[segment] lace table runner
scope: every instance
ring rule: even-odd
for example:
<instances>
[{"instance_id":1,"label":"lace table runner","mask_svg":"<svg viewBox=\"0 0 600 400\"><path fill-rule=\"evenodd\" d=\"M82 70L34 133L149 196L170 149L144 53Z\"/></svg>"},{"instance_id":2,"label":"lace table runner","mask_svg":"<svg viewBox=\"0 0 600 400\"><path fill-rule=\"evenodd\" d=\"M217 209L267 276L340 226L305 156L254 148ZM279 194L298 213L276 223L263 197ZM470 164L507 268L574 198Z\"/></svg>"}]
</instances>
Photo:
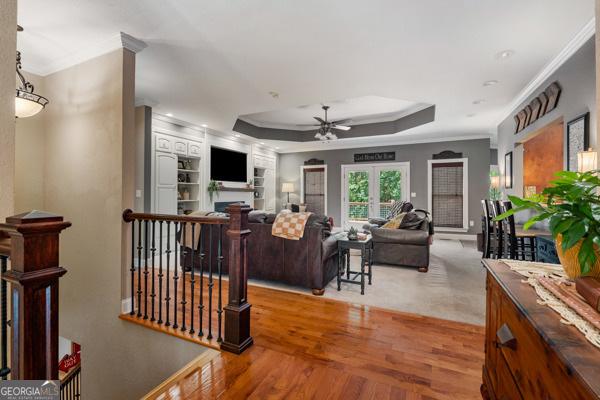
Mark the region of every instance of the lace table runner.
<instances>
[{"instance_id":1,"label":"lace table runner","mask_svg":"<svg viewBox=\"0 0 600 400\"><path fill-rule=\"evenodd\" d=\"M525 282L532 286L539 298L537 302L542 305L546 305L558 313L561 317L560 323L574 326L584 335L586 339L596 347L600 348L600 330L591 321L586 318L586 313L589 318L588 310L583 307L571 307L568 303L575 304L568 300L568 296L562 297L559 291L551 291L552 286L549 282L556 284L567 283L569 281L561 265L511 260L501 260L513 270L526 278Z\"/></svg>"}]
</instances>

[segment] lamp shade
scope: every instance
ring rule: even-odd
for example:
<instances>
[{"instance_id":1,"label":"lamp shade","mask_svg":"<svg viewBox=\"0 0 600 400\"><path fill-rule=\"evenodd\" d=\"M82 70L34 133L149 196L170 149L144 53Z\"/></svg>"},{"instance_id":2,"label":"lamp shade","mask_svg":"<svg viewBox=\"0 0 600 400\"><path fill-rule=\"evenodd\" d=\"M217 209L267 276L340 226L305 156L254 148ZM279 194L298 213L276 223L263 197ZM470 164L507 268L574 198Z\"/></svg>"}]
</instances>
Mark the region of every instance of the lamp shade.
<instances>
[{"instance_id":1,"label":"lamp shade","mask_svg":"<svg viewBox=\"0 0 600 400\"><path fill-rule=\"evenodd\" d=\"M498 176L491 176L490 179L491 187L495 189L499 189L500 185L500 177Z\"/></svg>"},{"instance_id":2,"label":"lamp shade","mask_svg":"<svg viewBox=\"0 0 600 400\"><path fill-rule=\"evenodd\" d=\"M577 153L578 161L578 172L585 172L592 171L597 169L597 158L598 156L596 151L593 151L591 148L587 151L582 151Z\"/></svg>"},{"instance_id":3,"label":"lamp shade","mask_svg":"<svg viewBox=\"0 0 600 400\"><path fill-rule=\"evenodd\" d=\"M294 191L294 187L293 183L284 183L283 182L281 191L285 193L290 193Z\"/></svg>"},{"instance_id":4,"label":"lamp shade","mask_svg":"<svg viewBox=\"0 0 600 400\"><path fill-rule=\"evenodd\" d=\"M21 97L15 97L15 116L18 118L24 118L29 117L35 115L41 111L45 106L39 102L27 98Z\"/></svg>"}]
</instances>

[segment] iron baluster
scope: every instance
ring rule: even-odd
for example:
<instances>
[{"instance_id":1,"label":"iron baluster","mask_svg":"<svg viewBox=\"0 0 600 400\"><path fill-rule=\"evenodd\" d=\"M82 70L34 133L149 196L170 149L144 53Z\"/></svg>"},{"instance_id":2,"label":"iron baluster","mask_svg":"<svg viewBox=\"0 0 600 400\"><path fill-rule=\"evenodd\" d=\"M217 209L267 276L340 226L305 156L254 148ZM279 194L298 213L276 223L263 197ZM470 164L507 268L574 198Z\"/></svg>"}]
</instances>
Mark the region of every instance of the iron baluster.
<instances>
[{"instance_id":1,"label":"iron baluster","mask_svg":"<svg viewBox=\"0 0 600 400\"><path fill-rule=\"evenodd\" d=\"M199 307L198 305L199 311L199 332L198 336L202 337L204 335L203 328L203 313L204 309L203 288L203 274L204 266L205 260L204 262L205 252L203 234L203 230L205 230L203 225L201 225L200 238L200 245L199 243L200 249L200 294Z\"/></svg>"},{"instance_id":2,"label":"iron baluster","mask_svg":"<svg viewBox=\"0 0 600 400\"><path fill-rule=\"evenodd\" d=\"M0 255L0 263L1 269L0 269L2 276L0 282L0 296L2 304L1 307L0 321L1 341L1 363L0 376L2 380L6 380L10 370L8 367L8 352L7 341L8 343L7 334L8 318L7 295L7 283L4 279L4 275L7 271L7 263L8 257L4 255Z\"/></svg>"},{"instance_id":3,"label":"iron baluster","mask_svg":"<svg viewBox=\"0 0 600 400\"><path fill-rule=\"evenodd\" d=\"M131 280L130 284L131 286L131 308L130 315L134 316L135 312L134 304L135 292L134 286L135 280L135 222L131 224L131 268L130 266Z\"/></svg>"},{"instance_id":4,"label":"iron baluster","mask_svg":"<svg viewBox=\"0 0 600 400\"><path fill-rule=\"evenodd\" d=\"M151 321L155 321L155 299L156 295L155 290L155 254L156 250L155 243L155 221L152 221L152 226L151 257L152 261L151 272L152 270L151 277L151 296L150 294L151 300Z\"/></svg>"},{"instance_id":5,"label":"iron baluster","mask_svg":"<svg viewBox=\"0 0 600 400\"><path fill-rule=\"evenodd\" d=\"M163 232L163 222L162 219L159 223L159 273L158 275L159 281L158 310L159 308L158 314L159 313L157 323L162 324L163 323L162 316L162 300L163 278L163 242L162 238Z\"/></svg>"},{"instance_id":6,"label":"iron baluster","mask_svg":"<svg viewBox=\"0 0 600 400\"><path fill-rule=\"evenodd\" d=\"M138 282L137 295L138 299L137 304L137 310L138 308L137 316L138 318L142 316L141 311L141 292L142 294L141 285L141 264L142 256L141 252L142 248L141 242L142 232L142 220L138 220L138 244L137 248L138 252L138 258L137 260L138 268L137 272L138 276Z\"/></svg>"},{"instance_id":7,"label":"iron baluster","mask_svg":"<svg viewBox=\"0 0 600 400\"><path fill-rule=\"evenodd\" d=\"M191 223L191 267L190 286L191 298L190 305L191 303L190 314L190 328L189 333L192 334L195 332L194 327L194 301L195 281L194 268L195 248L194 244L195 240L195 223ZM184 241L184 246L186 245Z\"/></svg>"},{"instance_id":8,"label":"iron baluster","mask_svg":"<svg viewBox=\"0 0 600 400\"><path fill-rule=\"evenodd\" d=\"M148 315L147 311L148 307L147 301L148 295L148 223L147 219L144 223L144 281L144 315L143 320L148 319Z\"/></svg>"},{"instance_id":9,"label":"iron baluster","mask_svg":"<svg viewBox=\"0 0 600 400\"><path fill-rule=\"evenodd\" d=\"M177 250L178 246L177 243L174 243L174 274L173 279L174 283L173 294L174 298L173 299L173 305L174 313L173 320L174 318L173 329L177 329L179 325L177 323L177 306L178 278L179 280L178 271L178 261ZM175 221L175 232L177 232L178 227L179 223Z\"/></svg>"},{"instance_id":10,"label":"iron baluster","mask_svg":"<svg viewBox=\"0 0 600 400\"><path fill-rule=\"evenodd\" d=\"M207 339L212 339L212 281L212 277L213 241L213 225L210 225L209 236L210 247L209 248L209 258L208 269L209 273L208 292L208 332Z\"/></svg>"},{"instance_id":11,"label":"iron baluster","mask_svg":"<svg viewBox=\"0 0 600 400\"><path fill-rule=\"evenodd\" d=\"M182 276L182 291L181 302L182 322L181 331L186 331L186 312L185 308L187 303L186 298L186 270L185 265L182 264L181 272ZM183 238L180 249L181 253L181 258L184 264L187 254L186 245L187 241L186 234L187 222L182 222L182 226Z\"/></svg>"},{"instance_id":12,"label":"iron baluster","mask_svg":"<svg viewBox=\"0 0 600 400\"><path fill-rule=\"evenodd\" d=\"M219 225L218 255L217 261L218 275L218 302L217 309L218 329L218 333L217 342L222 342L222 315L223 311L222 306L222 264L223 260L222 249L222 225Z\"/></svg>"},{"instance_id":13,"label":"iron baluster","mask_svg":"<svg viewBox=\"0 0 600 400\"><path fill-rule=\"evenodd\" d=\"M165 299L166 315L166 319L165 326L170 326L170 309L169 307L171 298L170 297L170 280L169 282L170 276L170 256L171 252L170 245L170 232L171 222L167 220L167 231L166 256L166 294Z\"/></svg>"}]
</instances>

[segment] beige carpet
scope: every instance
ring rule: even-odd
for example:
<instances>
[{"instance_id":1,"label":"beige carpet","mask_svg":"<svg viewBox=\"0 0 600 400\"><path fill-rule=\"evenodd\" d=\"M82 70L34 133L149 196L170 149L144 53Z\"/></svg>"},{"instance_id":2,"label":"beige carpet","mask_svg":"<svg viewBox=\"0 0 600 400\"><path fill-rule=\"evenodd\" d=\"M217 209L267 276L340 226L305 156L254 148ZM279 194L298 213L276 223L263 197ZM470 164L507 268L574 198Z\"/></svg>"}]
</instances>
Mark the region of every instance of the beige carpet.
<instances>
[{"instance_id":1,"label":"beige carpet","mask_svg":"<svg viewBox=\"0 0 600 400\"><path fill-rule=\"evenodd\" d=\"M391 309L423 315L476 324L483 325L485 317L485 272L480 262L481 256L476 250L473 242L435 239L431 249L429 273L419 273L417 269L395 266L373 265L373 285L366 285L364 295L360 295L360 285L342 283L341 291L337 292L337 281L333 279L326 289L324 297L365 305ZM251 280L250 284L255 284L282 289L310 293L307 289L292 287L276 283ZM350 260L354 270L358 269L360 258L357 254Z\"/></svg>"}]
</instances>

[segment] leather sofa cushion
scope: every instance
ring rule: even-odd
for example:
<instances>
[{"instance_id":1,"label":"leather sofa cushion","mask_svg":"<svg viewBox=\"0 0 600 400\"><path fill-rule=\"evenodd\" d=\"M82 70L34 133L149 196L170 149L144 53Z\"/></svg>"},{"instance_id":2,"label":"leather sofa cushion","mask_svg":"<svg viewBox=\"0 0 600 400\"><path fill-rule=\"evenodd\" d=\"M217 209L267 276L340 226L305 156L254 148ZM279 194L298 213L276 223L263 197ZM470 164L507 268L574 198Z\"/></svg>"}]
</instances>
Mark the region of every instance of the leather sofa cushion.
<instances>
[{"instance_id":1,"label":"leather sofa cushion","mask_svg":"<svg viewBox=\"0 0 600 400\"><path fill-rule=\"evenodd\" d=\"M417 230L391 229L375 228L371 230L374 243L398 243L420 245L429 245L429 232L421 229Z\"/></svg>"},{"instance_id":2,"label":"leather sofa cushion","mask_svg":"<svg viewBox=\"0 0 600 400\"><path fill-rule=\"evenodd\" d=\"M267 218L267 213L262 211L251 211L248 215L248 222L251 223L265 223L265 222Z\"/></svg>"}]
</instances>

